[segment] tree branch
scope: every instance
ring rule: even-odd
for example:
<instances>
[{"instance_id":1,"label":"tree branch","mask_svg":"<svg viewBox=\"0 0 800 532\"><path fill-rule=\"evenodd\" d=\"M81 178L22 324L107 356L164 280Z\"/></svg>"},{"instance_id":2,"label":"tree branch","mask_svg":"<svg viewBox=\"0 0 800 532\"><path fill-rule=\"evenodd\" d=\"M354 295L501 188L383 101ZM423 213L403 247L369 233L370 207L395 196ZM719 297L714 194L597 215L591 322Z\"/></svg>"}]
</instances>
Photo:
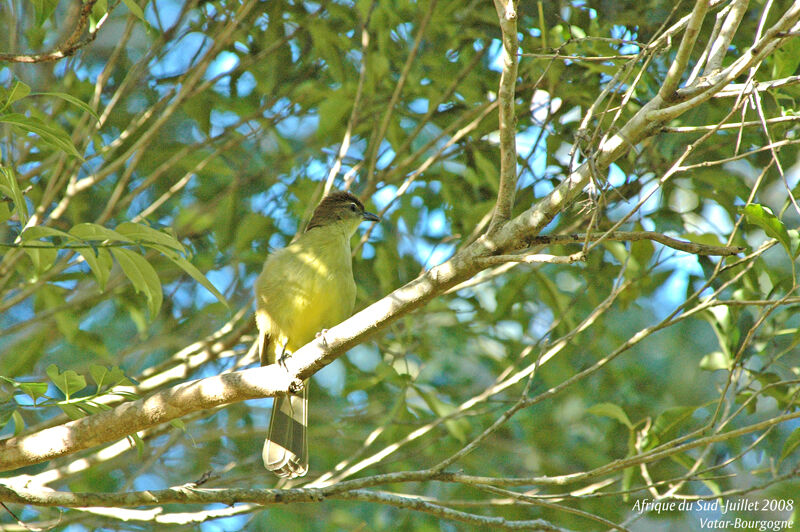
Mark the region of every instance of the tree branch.
<instances>
[{"instance_id":1,"label":"tree branch","mask_svg":"<svg viewBox=\"0 0 800 532\"><path fill-rule=\"evenodd\" d=\"M546 235L534 237L529 240L530 246L572 244L583 244L586 240L593 241L599 240L624 241L631 241L652 240L674 249L697 255L712 256L727 256L734 255L744 252L746 248L738 246L716 246L701 244L680 240L652 231L614 231L607 234L599 232L589 234L555 235Z\"/></svg>"},{"instance_id":2,"label":"tree branch","mask_svg":"<svg viewBox=\"0 0 800 532\"><path fill-rule=\"evenodd\" d=\"M502 33L502 57L503 65L498 90L499 112L499 135L501 167L497 201L489 228L490 233L494 232L499 226L510 219L514 201L517 179L517 168L515 102L515 89L519 57L518 52L519 46L517 32L517 14L514 0L494 0Z\"/></svg>"},{"instance_id":3,"label":"tree branch","mask_svg":"<svg viewBox=\"0 0 800 532\"><path fill-rule=\"evenodd\" d=\"M269 366L253 368L183 383L139 400L121 404L113 409L105 411L61 425L45 429L32 434L0 440L0 471L9 470L67 455L107 442L116 440L143 429L178 418L192 412L244 400L274 396L280 393L287 393L295 382L278 364Z\"/></svg>"},{"instance_id":4,"label":"tree branch","mask_svg":"<svg viewBox=\"0 0 800 532\"><path fill-rule=\"evenodd\" d=\"M540 246L574 244L582 244L588 241L606 240L617 241L631 241L652 240L674 249L692 254L704 256L730 256L744 252L747 248L739 246L714 246L679 240L653 231L639 231L635 232L616 231L606 234L601 232L586 234L536 236L527 240L530 246ZM495 255L477 259L479 264L484 267L511 262L567 264L585 260L585 253L582 251L564 256L546 254L526 253Z\"/></svg>"},{"instance_id":5,"label":"tree branch","mask_svg":"<svg viewBox=\"0 0 800 532\"><path fill-rule=\"evenodd\" d=\"M81 41L80 38L86 27L93 8L97 0L87 0L82 5L79 17L74 30L70 36L54 51L37 54L19 54L0 53L0 61L4 61L22 63L35 63L58 60L72 55L81 48L94 40L100 28L107 19L108 13L105 14L96 25L94 29L89 31L87 37Z\"/></svg>"},{"instance_id":6,"label":"tree branch","mask_svg":"<svg viewBox=\"0 0 800 532\"><path fill-rule=\"evenodd\" d=\"M662 99L667 100L671 99L685 71L689 61L691 53L697 40L705 15L709 7L709 0L696 0L694 8L685 31L675 58L671 64L661 88L658 94Z\"/></svg>"},{"instance_id":7,"label":"tree branch","mask_svg":"<svg viewBox=\"0 0 800 532\"><path fill-rule=\"evenodd\" d=\"M563 530L543 520L511 521L501 517L484 516L451 509L443 505L416 497L386 492L360 489L342 490L337 487L322 489L213 489L197 488L192 484L167 489L122 493L79 493L33 490L22 487L0 485L0 500L25 504L79 508L84 507L123 507L177 503L184 504L206 504L220 502L231 505L242 503L268 504L317 503L332 499L371 502L424 512L446 519L486 526L496 526L506 529L560 531Z\"/></svg>"},{"instance_id":8,"label":"tree branch","mask_svg":"<svg viewBox=\"0 0 800 532\"><path fill-rule=\"evenodd\" d=\"M731 5L731 7L724 21L717 37L713 42L705 68L705 73L710 74L720 69L724 58L728 51L729 47L745 13L749 2L748 0L735 0Z\"/></svg>"},{"instance_id":9,"label":"tree branch","mask_svg":"<svg viewBox=\"0 0 800 532\"><path fill-rule=\"evenodd\" d=\"M563 264L570 264L581 261L585 261L585 255L582 251L565 256L545 254L519 254L497 255L478 259L481 265L489 266L511 262L538 263Z\"/></svg>"}]
</instances>

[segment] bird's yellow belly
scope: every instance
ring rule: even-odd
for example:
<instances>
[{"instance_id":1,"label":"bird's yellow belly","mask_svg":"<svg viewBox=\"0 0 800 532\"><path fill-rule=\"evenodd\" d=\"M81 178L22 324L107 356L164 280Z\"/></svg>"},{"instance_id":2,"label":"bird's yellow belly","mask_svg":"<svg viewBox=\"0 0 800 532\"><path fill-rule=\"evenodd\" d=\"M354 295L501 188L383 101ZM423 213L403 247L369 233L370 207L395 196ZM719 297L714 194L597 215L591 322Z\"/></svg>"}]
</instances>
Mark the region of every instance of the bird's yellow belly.
<instances>
[{"instance_id":1,"label":"bird's yellow belly","mask_svg":"<svg viewBox=\"0 0 800 532\"><path fill-rule=\"evenodd\" d=\"M321 260L317 254L306 250L291 249L292 253L277 253L266 265L258 282L257 319L260 330L267 332L274 354L280 356L284 345L286 350L292 352L309 342L323 329L331 327L346 319L352 311L355 299L355 286L350 265L349 246L343 247L342 258L330 253L326 254L326 260ZM270 275L273 268L280 269L284 275Z\"/></svg>"},{"instance_id":2,"label":"bird's yellow belly","mask_svg":"<svg viewBox=\"0 0 800 532\"><path fill-rule=\"evenodd\" d=\"M317 279L312 290L308 290L303 287L293 291L293 306L303 310L284 317L284 322L278 326L288 332L289 341L286 348L293 351L312 340L317 333L324 329L334 326L347 317L352 309L353 296L342 290L340 284L331 279Z\"/></svg>"}]
</instances>

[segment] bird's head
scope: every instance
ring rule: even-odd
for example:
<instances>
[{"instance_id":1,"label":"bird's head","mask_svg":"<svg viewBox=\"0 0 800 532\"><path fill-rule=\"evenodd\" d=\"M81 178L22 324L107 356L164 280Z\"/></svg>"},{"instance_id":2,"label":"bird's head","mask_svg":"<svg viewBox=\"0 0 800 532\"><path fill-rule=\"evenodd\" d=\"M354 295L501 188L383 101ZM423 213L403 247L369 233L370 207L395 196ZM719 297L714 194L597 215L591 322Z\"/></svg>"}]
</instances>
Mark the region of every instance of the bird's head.
<instances>
[{"instance_id":1,"label":"bird's head","mask_svg":"<svg viewBox=\"0 0 800 532\"><path fill-rule=\"evenodd\" d=\"M359 224L363 221L381 221L378 216L365 210L361 201L351 193L342 191L335 191L324 197L316 208L305 231L335 223L343 223L351 235Z\"/></svg>"}]
</instances>

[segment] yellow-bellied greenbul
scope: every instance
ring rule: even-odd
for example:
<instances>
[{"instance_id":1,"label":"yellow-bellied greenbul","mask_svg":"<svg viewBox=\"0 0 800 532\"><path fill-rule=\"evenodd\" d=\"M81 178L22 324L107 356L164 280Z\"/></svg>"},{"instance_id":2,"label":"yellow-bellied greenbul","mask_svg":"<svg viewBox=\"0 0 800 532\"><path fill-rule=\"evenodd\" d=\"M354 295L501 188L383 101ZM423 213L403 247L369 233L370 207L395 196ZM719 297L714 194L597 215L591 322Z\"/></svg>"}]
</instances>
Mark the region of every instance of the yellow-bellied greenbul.
<instances>
[{"instance_id":1,"label":"yellow-bellied greenbul","mask_svg":"<svg viewBox=\"0 0 800 532\"><path fill-rule=\"evenodd\" d=\"M262 365L272 364L309 342L322 330L334 326L351 315L355 304L356 287L352 271L350 240L362 220L380 221L376 215L365 211L360 200L348 192L333 192L324 198L316 208L304 233L288 246L270 254L255 285L256 301L256 321L259 332L258 345ZM307 416L307 382L300 394L275 398L267 437L262 454L265 467L281 477L293 478L304 475L308 471Z\"/></svg>"}]
</instances>

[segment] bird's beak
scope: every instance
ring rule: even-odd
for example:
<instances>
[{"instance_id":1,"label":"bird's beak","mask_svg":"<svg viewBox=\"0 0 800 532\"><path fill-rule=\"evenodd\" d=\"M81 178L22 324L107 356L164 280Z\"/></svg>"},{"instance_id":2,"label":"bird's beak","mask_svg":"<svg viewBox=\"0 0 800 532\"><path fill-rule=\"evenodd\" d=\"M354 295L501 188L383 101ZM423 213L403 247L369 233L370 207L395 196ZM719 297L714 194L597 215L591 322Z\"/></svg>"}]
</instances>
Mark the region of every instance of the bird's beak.
<instances>
[{"instance_id":1,"label":"bird's beak","mask_svg":"<svg viewBox=\"0 0 800 532\"><path fill-rule=\"evenodd\" d=\"M362 217L363 215L363 220L368 221L380 222L380 218L375 214L368 212L364 211Z\"/></svg>"}]
</instances>

